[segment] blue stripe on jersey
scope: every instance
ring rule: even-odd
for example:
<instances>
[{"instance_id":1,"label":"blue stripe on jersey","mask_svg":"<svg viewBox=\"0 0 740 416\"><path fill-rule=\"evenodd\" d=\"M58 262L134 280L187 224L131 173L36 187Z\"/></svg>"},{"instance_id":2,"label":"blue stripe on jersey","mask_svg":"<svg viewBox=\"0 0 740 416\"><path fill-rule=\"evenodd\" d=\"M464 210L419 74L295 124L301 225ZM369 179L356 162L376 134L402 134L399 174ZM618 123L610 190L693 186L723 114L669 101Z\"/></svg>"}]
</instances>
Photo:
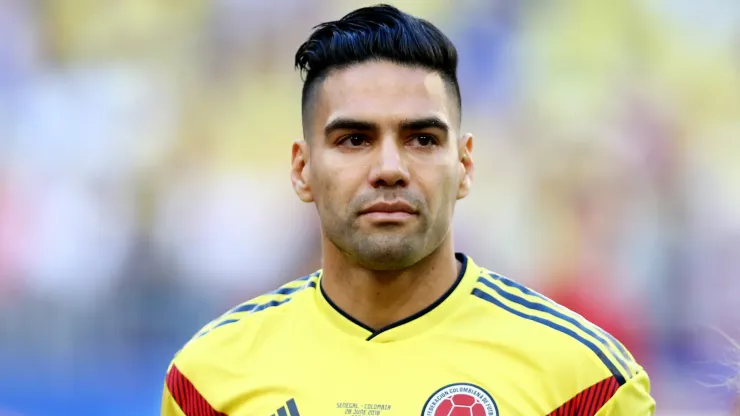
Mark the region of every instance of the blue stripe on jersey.
<instances>
[{"instance_id":1,"label":"blue stripe on jersey","mask_svg":"<svg viewBox=\"0 0 740 416\"><path fill-rule=\"evenodd\" d=\"M616 359L620 365L626 372L625 374L629 377L630 369L625 362L614 350L605 339L597 334L577 320L558 311L549 306L532 302L503 290L485 277L481 276L478 281L497 292L501 296L510 301L523 306L529 309L535 310L547 313L572 324L582 331L600 342Z\"/></svg>"},{"instance_id":2,"label":"blue stripe on jersey","mask_svg":"<svg viewBox=\"0 0 740 416\"><path fill-rule=\"evenodd\" d=\"M250 305L244 305L249 307L250 314L259 312L268 308L278 306L288 302L294 298L290 297L279 301L277 300L273 300L257 305L252 304ZM301 290L308 288L316 288L316 281L314 280L305 285L301 286L297 288L293 288L287 293L294 293Z\"/></svg>"},{"instance_id":3,"label":"blue stripe on jersey","mask_svg":"<svg viewBox=\"0 0 740 416\"><path fill-rule=\"evenodd\" d=\"M549 320L540 317L527 314L516 310L506 305L486 292L476 288L472 291L472 295L476 296L505 310L519 317L536 322L563 333L570 336L592 350L615 377L621 386L626 382L625 378L611 361L604 354L597 346L590 341L582 337L572 330Z\"/></svg>"},{"instance_id":4,"label":"blue stripe on jersey","mask_svg":"<svg viewBox=\"0 0 740 416\"><path fill-rule=\"evenodd\" d=\"M288 416L287 412L286 411L285 407L281 407L281 408L277 410L277 416Z\"/></svg>"},{"instance_id":5,"label":"blue stripe on jersey","mask_svg":"<svg viewBox=\"0 0 740 416\"><path fill-rule=\"evenodd\" d=\"M286 295L291 294L297 291L304 289L304 286L301 286L297 287L285 287L274 290L270 292L268 292L268 294L273 295Z\"/></svg>"},{"instance_id":6,"label":"blue stripe on jersey","mask_svg":"<svg viewBox=\"0 0 740 416\"><path fill-rule=\"evenodd\" d=\"M274 300L264 304L250 303L241 305L231 310L229 314L241 312L254 312L262 310L270 306L277 306L290 300L292 298L288 298L276 304ZM282 288L268 293L268 295L273 295L277 294L282 295L292 294L301 290L308 288L316 288L316 281L310 281L308 284L292 288ZM303 277L301 280L306 280ZM309 278L314 276L312 274ZM264 305L271 304L268 306Z\"/></svg>"},{"instance_id":7,"label":"blue stripe on jersey","mask_svg":"<svg viewBox=\"0 0 740 416\"><path fill-rule=\"evenodd\" d=\"M227 319L225 320L220 322L211 328L197 335L196 338L199 338L207 334L211 331L219 327L229 324L234 323L240 321L237 319Z\"/></svg>"},{"instance_id":8,"label":"blue stripe on jersey","mask_svg":"<svg viewBox=\"0 0 740 416\"><path fill-rule=\"evenodd\" d=\"M280 301L274 300L258 305L251 310L250 313L255 313L266 309L272 307L278 306L288 302L293 298L287 298L285 299Z\"/></svg>"},{"instance_id":9,"label":"blue stripe on jersey","mask_svg":"<svg viewBox=\"0 0 740 416\"><path fill-rule=\"evenodd\" d=\"M541 294L522 285L512 280L500 275L489 273L489 276L493 279L498 281L508 286L516 289L525 294L533 296L552 304L556 303L554 301ZM630 355L619 341L615 339L612 335L597 326L594 326L597 332L610 339L614 344L622 355L622 358L627 361L632 361ZM596 338L605 343L603 339Z\"/></svg>"},{"instance_id":10,"label":"blue stripe on jersey","mask_svg":"<svg viewBox=\"0 0 740 416\"><path fill-rule=\"evenodd\" d=\"M232 323L234 323L238 321L237 319L228 319L219 323L212 328L213 329Z\"/></svg>"},{"instance_id":11,"label":"blue stripe on jersey","mask_svg":"<svg viewBox=\"0 0 740 416\"><path fill-rule=\"evenodd\" d=\"M294 399L290 399L287 403L288 410L290 414L290 416L300 416L297 406Z\"/></svg>"},{"instance_id":12,"label":"blue stripe on jersey","mask_svg":"<svg viewBox=\"0 0 740 416\"><path fill-rule=\"evenodd\" d=\"M610 339L620 352L627 361L635 361L631 357L630 353L626 349L618 340L609 333L596 325L597 332L598 331L605 336Z\"/></svg>"},{"instance_id":13,"label":"blue stripe on jersey","mask_svg":"<svg viewBox=\"0 0 740 416\"><path fill-rule=\"evenodd\" d=\"M273 300L263 303L249 303L238 306L225 314L227 317L240 312L247 312L254 313L273 307L281 305L290 301L293 297L289 297L282 300ZM272 292L268 293L268 295L273 295L278 294L282 295L295 293L306 288L316 288L316 279L303 285L293 288L282 288ZM224 320L212 327L195 336L195 338L200 338L218 327L237 322L241 319L236 318ZM316 276L318 274L313 274L296 280L304 281Z\"/></svg>"},{"instance_id":14,"label":"blue stripe on jersey","mask_svg":"<svg viewBox=\"0 0 740 416\"><path fill-rule=\"evenodd\" d=\"M244 304L237 307L233 309L229 312L230 314L234 313L243 312L247 312L252 310L258 306L260 306L258 304L254 304L248 303L250 304Z\"/></svg>"},{"instance_id":15,"label":"blue stripe on jersey","mask_svg":"<svg viewBox=\"0 0 740 416\"><path fill-rule=\"evenodd\" d=\"M308 287L315 287L315 282L311 282L307 285L303 285L295 287L282 287L267 293L270 294L274 294L285 295L293 293L299 291ZM305 281L309 280L314 277L319 276L315 272L314 274L308 275L295 280L294 282Z\"/></svg>"}]
</instances>

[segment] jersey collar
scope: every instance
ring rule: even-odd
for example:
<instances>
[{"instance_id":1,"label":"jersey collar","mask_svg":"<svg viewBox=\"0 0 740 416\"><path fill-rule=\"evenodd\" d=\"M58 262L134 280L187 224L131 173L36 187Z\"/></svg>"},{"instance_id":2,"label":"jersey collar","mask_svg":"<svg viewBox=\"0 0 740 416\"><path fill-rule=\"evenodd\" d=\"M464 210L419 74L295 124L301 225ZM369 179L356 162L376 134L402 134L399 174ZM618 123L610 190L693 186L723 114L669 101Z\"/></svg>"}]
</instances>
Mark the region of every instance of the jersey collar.
<instances>
[{"instance_id":1,"label":"jersey collar","mask_svg":"<svg viewBox=\"0 0 740 416\"><path fill-rule=\"evenodd\" d=\"M351 317L334 304L326 295L321 285L322 270L318 282L318 288L315 292L316 303L322 315L329 319L334 326L351 336L364 339L370 342L383 343L398 341L426 332L444 320L467 299L480 272L479 267L468 257L461 253L456 253L456 257L462 264L460 272L456 281L449 290L430 306L413 315L378 330L374 331Z\"/></svg>"}]
</instances>

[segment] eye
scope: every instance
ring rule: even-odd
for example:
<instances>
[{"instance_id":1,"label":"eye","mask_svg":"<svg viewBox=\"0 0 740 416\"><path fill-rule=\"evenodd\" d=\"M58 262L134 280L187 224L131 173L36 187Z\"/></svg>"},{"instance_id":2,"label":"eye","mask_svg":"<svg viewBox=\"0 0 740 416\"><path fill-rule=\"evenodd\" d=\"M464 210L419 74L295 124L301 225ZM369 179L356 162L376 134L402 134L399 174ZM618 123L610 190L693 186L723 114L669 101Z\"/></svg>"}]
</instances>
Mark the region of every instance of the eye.
<instances>
[{"instance_id":1,"label":"eye","mask_svg":"<svg viewBox=\"0 0 740 416\"><path fill-rule=\"evenodd\" d=\"M358 134L352 134L344 136L338 143L340 146L351 147L360 147L364 146L368 144L368 140L364 135Z\"/></svg>"},{"instance_id":2,"label":"eye","mask_svg":"<svg viewBox=\"0 0 740 416\"><path fill-rule=\"evenodd\" d=\"M419 147L431 147L438 144L436 139L434 136L426 134L422 134L413 136L411 142L414 146Z\"/></svg>"}]
</instances>

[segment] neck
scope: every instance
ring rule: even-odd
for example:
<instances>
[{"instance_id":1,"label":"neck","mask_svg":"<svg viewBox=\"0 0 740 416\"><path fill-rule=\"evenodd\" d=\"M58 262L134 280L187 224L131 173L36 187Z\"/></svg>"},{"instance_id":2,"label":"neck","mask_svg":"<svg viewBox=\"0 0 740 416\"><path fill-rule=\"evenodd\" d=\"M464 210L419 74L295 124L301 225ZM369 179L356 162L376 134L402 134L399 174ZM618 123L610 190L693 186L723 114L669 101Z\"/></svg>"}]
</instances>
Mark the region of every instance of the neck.
<instances>
[{"instance_id":1,"label":"neck","mask_svg":"<svg viewBox=\"0 0 740 416\"><path fill-rule=\"evenodd\" d=\"M365 269L346 257L330 242L324 240L322 287L332 302L344 312L371 329L377 330L415 314L434 303L454 284L460 271L461 265L456 259L451 237L448 237L441 246L421 261L406 269L395 271L378 271Z\"/></svg>"}]
</instances>

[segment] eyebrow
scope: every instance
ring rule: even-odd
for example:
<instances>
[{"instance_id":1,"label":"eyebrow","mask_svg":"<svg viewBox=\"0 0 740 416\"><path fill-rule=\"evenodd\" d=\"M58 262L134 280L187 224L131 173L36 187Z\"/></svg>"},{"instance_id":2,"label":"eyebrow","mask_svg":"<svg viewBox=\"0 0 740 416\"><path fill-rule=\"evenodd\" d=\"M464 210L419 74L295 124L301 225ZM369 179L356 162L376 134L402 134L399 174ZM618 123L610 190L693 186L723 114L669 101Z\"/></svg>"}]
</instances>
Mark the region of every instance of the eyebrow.
<instances>
[{"instance_id":1,"label":"eyebrow","mask_svg":"<svg viewBox=\"0 0 740 416\"><path fill-rule=\"evenodd\" d=\"M324 131L325 136L329 136L333 132L339 130L369 131L374 129L378 126L375 123L351 119L343 118L339 118L332 121L325 126Z\"/></svg>"},{"instance_id":2,"label":"eyebrow","mask_svg":"<svg viewBox=\"0 0 740 416\"><path fill-rule=\"evenodd\" d=\"M422 130L432 128L443 130L445 133L449 132L449 125L437 117L427 117L425 118L409 120L404 120L400 125L401 129L406 130Z\"/></svg>"},{"instance_id":3,"label":"eyebrow","mask_svg":"<svg viewBox=\"0 0 740 416\"><path fill-rule=\"evenodd\" d=\"M324 129L324 133L327 137L333 132L339 130L368 131L376 129L378 127L376 123L352 119L346 118L337 118L326 125ZM403 130L412 130L417 131L432 128L440 129L447 133L450 129L447 123L437 117L424 117L426 118L404 120L398 126Z\"/></svg>"}]
</instances>

